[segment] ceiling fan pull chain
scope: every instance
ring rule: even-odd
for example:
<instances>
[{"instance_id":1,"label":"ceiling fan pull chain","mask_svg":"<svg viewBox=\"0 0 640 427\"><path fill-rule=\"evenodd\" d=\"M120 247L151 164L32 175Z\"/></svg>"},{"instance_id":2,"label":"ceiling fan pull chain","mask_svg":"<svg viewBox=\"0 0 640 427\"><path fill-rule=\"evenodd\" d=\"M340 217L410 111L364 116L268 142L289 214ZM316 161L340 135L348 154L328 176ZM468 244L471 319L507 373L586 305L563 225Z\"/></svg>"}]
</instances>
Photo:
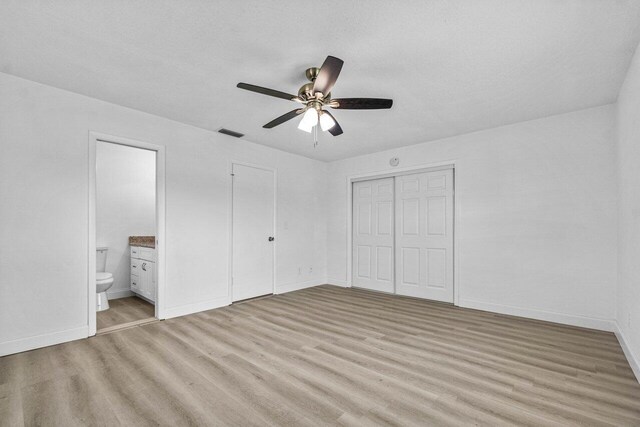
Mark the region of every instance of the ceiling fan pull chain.
<instances>
[{"instance_id":1,"label":"ceiling fan pull chain","mask_svg":"<svg viewBox=\"0 0 640 427\"><path fill-rule=\"evenodd\" d=\"M317 147L318 143L318 125L317 125L313 127L314 131L314 148Z\"/></svg>"}]
</instances>

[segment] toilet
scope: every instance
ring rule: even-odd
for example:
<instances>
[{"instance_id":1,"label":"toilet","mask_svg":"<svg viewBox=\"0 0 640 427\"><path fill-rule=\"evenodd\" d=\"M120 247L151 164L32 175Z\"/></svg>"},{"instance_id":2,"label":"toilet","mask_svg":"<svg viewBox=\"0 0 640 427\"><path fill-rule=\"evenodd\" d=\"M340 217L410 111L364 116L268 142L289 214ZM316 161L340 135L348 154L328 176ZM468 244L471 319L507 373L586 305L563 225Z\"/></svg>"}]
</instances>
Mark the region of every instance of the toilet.
<instances>
[{"instance_id":1,"label":"toilet","mask_svg":"<svg viewBox=\"0 0 640 427\"><path fill-rule=\"evenodd\" d=\"M96 311L103 311L109 309L109 304L106 291L111 287L114 281L113 276L111 273L105 271L108 247L100 247L96 249L96 298Z\"/></svg>"}]
</instances>

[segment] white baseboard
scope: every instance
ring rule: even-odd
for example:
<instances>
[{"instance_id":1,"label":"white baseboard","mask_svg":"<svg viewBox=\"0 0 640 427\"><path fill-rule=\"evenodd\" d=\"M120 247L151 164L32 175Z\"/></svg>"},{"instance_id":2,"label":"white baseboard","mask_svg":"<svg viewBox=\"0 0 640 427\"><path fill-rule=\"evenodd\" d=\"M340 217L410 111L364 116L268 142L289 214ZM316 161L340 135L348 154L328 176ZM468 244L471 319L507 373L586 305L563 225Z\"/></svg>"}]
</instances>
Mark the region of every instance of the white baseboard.
<instances>
[{"instance_id":1,"label":"white baseboard","mask_svg":"<svg viewBox=\"0 0 640 427\"><path fill-rule=\"evenodd\" d=\"M328 278L327 281L327 283L333 285L343 287L351 287L351 285L345 280L338 279L332 278Z\"/></svg>"},{"instance_id":2,"label":"white baseboard","mask_svg":"<svg viewBox=\"0 0 640 427\"><path fill-rule=\"evenodd\" d=\"M615 324L613 319L606 319L586 317L532 309L496 304L461 298L459 302L460 307L476 309L491 312L528 318L581 327L611 332L615 332Z\"/></svg>"},{"instance_id":3,"label":"white baseboard","mask_svg":"<svg viewBox=\"0 0 640 427\"><path fill-rule=\"evenodd\" d=\"M88 326L83 326L81 327L45 334L0 343L0 356L3 356L58 344L88 337Z\"/></svg>"},{"instance_id":4,"label":"white baseboard","mask_svg":"<svg viewBox=\"0 0 640 427\"><path fill-rule=\"evenodd\" d=\"M615 325L615 334L621 346L631 368L638 382L640 382L640 357L633 353L627 342L616 320Z\"/></svg>"},{"instance_id":5,"label":"white baseboard","mask_svg":"<svg viewBox=\"0 0 640 427\"><path fill-rule=\"evenodd\" d=\"M108 300L109 299L116 299L128 297L136 295L130 290L128 289L118 289L120 290L107 291Z\"/></svg>"},{"instance_id":6,"label":"white baseboard","mask_svg":"<svg viewBox=\"0 0 640 427\"><path fill-rule=\"evenodd\" d=\"M295 282L276 286L276 294L281 294L294 291L316 286L322 285L328 282L324 279L315 279L302 282Z\"/></svg>"},{"instance_id":7,"label":"white baseboard","mask_svg":"<svg viewBox=\"0 0 640 427\"><path fill-rule=\"evenodd\" d=\"M203 301L174 307L165 308L161 315L163 319L168 319L178 317L203 311L205 311L230 305L231 302L228 296Z\"/></svg>"}]
</instances>

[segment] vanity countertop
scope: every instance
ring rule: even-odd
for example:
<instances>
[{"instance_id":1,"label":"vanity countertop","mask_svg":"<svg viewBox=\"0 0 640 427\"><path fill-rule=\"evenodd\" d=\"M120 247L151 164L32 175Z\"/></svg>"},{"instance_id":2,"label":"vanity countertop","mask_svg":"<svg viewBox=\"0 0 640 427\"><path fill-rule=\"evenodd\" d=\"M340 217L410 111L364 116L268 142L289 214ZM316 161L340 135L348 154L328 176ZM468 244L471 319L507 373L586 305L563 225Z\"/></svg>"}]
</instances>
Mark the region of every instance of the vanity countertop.
<instances>
[{"instance_id":1,"label":"vanity countertop","mask_svg":"<svg viewBox=\"0 0 640 427\"><path fill-rule=\"evenodd\" d=\"M129 236L129 244L130 246L134 246L150 248L155 248L155 236Z\"/></svg>"}]
</instances>

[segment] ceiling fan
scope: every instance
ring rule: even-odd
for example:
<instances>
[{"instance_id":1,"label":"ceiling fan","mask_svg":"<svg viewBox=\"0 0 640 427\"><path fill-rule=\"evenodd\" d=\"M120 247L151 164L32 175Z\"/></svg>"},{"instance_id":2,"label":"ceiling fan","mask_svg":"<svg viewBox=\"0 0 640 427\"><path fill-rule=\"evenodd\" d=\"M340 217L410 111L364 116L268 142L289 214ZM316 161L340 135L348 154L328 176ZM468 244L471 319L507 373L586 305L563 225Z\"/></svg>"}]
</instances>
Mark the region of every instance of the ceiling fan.
<instances>
[{"instance_id":1,"label":"ceiling fan","mask_svg":"<svg viewBox=\"0 0 640 427\"><path fill-rule=\"evenodd\" d=\"M331 91L339 75L343 65L343 61L333 56L328 56L320 68L314 67L307 69L305 73L310 83L306 83L298 90L298 94L294 95L271 89L244 83L238 83L237 87L243 89L275 97L300 103L302 107L291 111L262 126L266 128L272 128L301 115L302 119L297 128L310 133L319 125L323 131L329 131L334 137L344 133L333 115L324 108L328 107L339 109L387 109L391 108L393 101L389 99L371 98L331 98Z\"/></svg>"}]
</instances>

